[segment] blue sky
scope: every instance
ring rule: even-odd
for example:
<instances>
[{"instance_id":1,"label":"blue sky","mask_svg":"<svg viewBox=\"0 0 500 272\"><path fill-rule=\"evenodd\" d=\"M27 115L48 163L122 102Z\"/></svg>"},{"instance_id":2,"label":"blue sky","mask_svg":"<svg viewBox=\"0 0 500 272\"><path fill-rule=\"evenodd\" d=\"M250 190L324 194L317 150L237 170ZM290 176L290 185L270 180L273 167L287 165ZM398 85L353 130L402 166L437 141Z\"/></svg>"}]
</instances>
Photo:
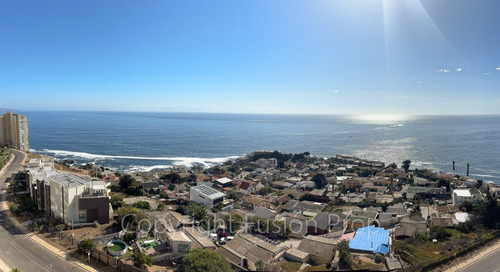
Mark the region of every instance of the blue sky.
<instances>
[{"instance_id":1,"label":"blue sky","mask_svg":"<svg viewBox=\"0 0 500 272\"><path fill-rule=\"evenodd\" d=\"M476 1L452 0L434 1L375 0L285 1L276 0L210 1L12 1L0 1L0 108L23 110L81 110L195 112L357 114L500 114L500 35L498 19L500 1Z\"/></svg>"}]
</instances>

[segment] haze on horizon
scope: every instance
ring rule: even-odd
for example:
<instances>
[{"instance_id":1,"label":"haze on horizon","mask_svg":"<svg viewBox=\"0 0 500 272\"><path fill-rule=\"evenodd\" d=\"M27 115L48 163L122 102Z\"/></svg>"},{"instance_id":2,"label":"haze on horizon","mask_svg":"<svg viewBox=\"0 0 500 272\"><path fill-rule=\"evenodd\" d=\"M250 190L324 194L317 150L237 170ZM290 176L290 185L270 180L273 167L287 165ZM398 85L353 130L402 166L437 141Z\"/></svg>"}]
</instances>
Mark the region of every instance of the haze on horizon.
<instances>
[{"instance_id":1,"label":"haze on horizon","mask_svg":"<svg viewBox=\"0 0 500 272\"><path fill-rule=\"evenodd\" d=\"M250 1L162 1L30 1L0 1L0 95L0 107L18 110L48 110L261 113L362 114L500 114L500 33L497 28L500 2L493 0L476 1L456 0L351 0L311 1L260 0Z\"/></svg>"}]
</instances>

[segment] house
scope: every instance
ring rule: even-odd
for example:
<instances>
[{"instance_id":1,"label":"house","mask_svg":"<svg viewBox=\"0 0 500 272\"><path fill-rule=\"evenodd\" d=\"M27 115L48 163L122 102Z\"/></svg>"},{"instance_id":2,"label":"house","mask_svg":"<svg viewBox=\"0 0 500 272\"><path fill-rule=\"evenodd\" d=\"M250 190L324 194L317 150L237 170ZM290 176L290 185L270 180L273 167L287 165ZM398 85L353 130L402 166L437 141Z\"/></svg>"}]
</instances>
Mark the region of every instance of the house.
<instances>
[{"instance_id":1,"label":"house","mask_svg":"<svg viewBox=\"0 0 500 272\"><path fill-rule=\"evenodd\" d=\"M414 177L414 183L415 185L423 187L430 186L431 182L430 180L424 178L418 177Z\"/></svg>"},{"instance_id":2,"label":"house","mask_svg":"<svg viewBox=\"0 0 500 272\"><path fill-rule=\"evenodd\" d=\"M332 232L337 232L343 230L347 225L346 215L342 213L338 213L318 212L315 217L307 222L307 234L324 234Z\"/></svg>"},{"instance_id":3,"label":"house","mask_svg":"<svg viewBox=\"0 0 500 272\"><path fill-rule=\"evenodd\" d=\"M192 245L192 242L185 233L180 231L175 231L177 232L170 232L166 233L166 243L171 251L175 254L184 254L188 253L191 249Z\"/></svg>"},{"instance_id":4,"label":"house","mask_svg":"<svg viewBox=\"0 0 500 272\"><path fill-rule=\"evenodd\" d=\"M290 199L284 204L279 207L279 212L289 212L293 211L294 207L299 204L299 200L294 199Z\"/></svg>"},{"instance_id":5,"label":"house","mask_svg":"<svg viewBox=\"0 0 500 272\"><path fill-rule=\"evenodd\" d=\"M360 192L362 187L363 187L363 182L362 180L354 179L350 179L343 181L343 183L347 188L349 191L354 192Z\"/></svg>"},{"instance_id":6,"label":"house","mask_svg":"<svg viewBox=\"0 0 500 272\"><path fill-rule=\"evenodd\" d=\"M416 194L417 195L422 199L426 197L427 192L427 188L425 187L409 186L406 193L406 198L411 200L415 198Z\"/></svg>"},{"instance_id":7,"label":"house","mask_svg":"<svg viewBox=\"0 0 500 272\"><path fill-rule=\"evenodd\" d=\"M309 235L304 237L301 241L298 247L298 250L310 254L310 259L318 264L329 264L333 259L335 255L335 251L338 240L336 239L330 239L318 236L313 236Z\"/></svg>"},{"instance_id":8,"label":"house","mask_svg":"<svg viewBox=\"0 0 500 272\"><path fill-rule=\"evenodd\" d=\"M216 245L208 238L206 234L201 233L197 228L187 227L182 229L187 236L191 241L192 242L191 247L192 248L198 248L215 250L216 249Z\"/></svg>"},{"instance_id":9,"label":"house","mask_svg":"<svg viewBox=\"0 0 500 272\"><path fill-rule=\"evenodd\" d=\"M240 234L233 237L235 238L222 246L216 249L216 252L223 256L227 260L235 267L239 269L256 271L256 263L261 259L266 265L282 256L284 252L278 247L258 238L248 234Z\"/></svg>"},{"instance_id":10,"label":"house","mask_svg":"<svg viewBox=\"0 0 500 272\"><path fill-rule=\"evenodd\" d=\"M420 216L414 216L410 218L403 218L400 223L395 229L394 234L397 239L408 238L414 238L416 235L421 234L426 234L427 230L427 224L425 220L425 219Z\"/></svg>"},{"instance_id":11,"label":"house","mask_svg":"<svg viewBox=\"0 0 500 272\"><path fill-rule=\"evenodd\" d=\"M291 248L285 251L284 257L287 261L294 262L302 263L306 263L308 262L310 258L310 254L306 252L304 252L294 248Z\"/></svg>"},{"instance_id":12,"label":"house","mask_svg":"<svg viewBox=\"0 0 500 272\"><path fill-rule=\"evenodd\" d=\"M322 210L328 205L324 203L314 202L305 200L300 202L293 209L294 212L297 212L305 216L313 217L318 213L322 211Z\"/></svg>"},{"instance_id":13,"label":"house","mask_svg":"<svg viewBox=\"0 0 500 272\"><path fill-rule=\"evenodd\" d=\"M293 184L288 182L282 181L273 181L272 183L272 187L278 189L287 189L292 187L293 185Z\"/></svg>"},{"instance_id":14,"label":"house","mask_svg":"<svg viewBox=\"0 0 500 272\"><path fill-rule=\"evenodd\" d=\"M446 188L440 188L434 187L436 188L428 188L427 195L427 197L432 199L432 198L440 200L447 200L451 198L449 193L446 190Z\"/></svg>"},{"instance_id":15,"label":"house","mask_svg":"<svg viewBox=\"0 0 500 272\"><path fill-rule=\"evenodd\" d=\"M222 187L226 187L234 185L232 184L232 180L228 178L225 177L223 178L216 179L216 184L220 185Z\"/></svg>"},{"instance_id":16,"label":"house","mask_svg":"<svg viewBox=\"0 0 500 272\"><path fill-rule=\"evenodd\" d=\"M200 186L196 186L190 187L190 201L191 201L204 204L206 207L211 208L223 202L225 195L225 194L205 185L198 185Z\"/></svg>"},{"instance_id":17,"label":"house","mask_svg":"<svg viewBox=\"0 0 500 272\"><path fill-rule=\"evenodd\" d=\"M143 182L142 185L143 188L146 193L151 194L158 194L159 192L160 186L158 182Z\"/></svg>"},{"instance_id":18,"label":"house","mask_svg":"<svg viewBox=\"0 0 500 272\"><path fill-rule=\"evenodd\" d=\"M378 213L373 207L369 207L362 210L353 210L350 217L351 227L355 229L370 225L374 222L377 217Z\"/></svg>"},{"instance_id":19,"label":"house","mask_svg":"<svg viewBox=\"0 0 500 272\"><path fill-rule=\"evenodd\" d=\"M254 216L259 217L266 219L274 219L275 215L275 213L274 211L264 207L256 206L255 205L253 212Z\"/></svg>"},{"instance_id":20,"label":"house","mask_svg":"<svg viewBox=\"0 0 500 272\"><path fill-rule=\"evenodd\" d=\"M349 242L349 247L352 251L366 253L373 253L371 254L380 253L386 255L389 251L389 235L390 231L380 228L373 226L359 228L356 232L355 236Z\"/></svg>"},{"instance_id":21,"label":"house","mask_svg":"<svg viewBox=\"0 0 500 272\"><path fill-rule=\"evenodd\" d=\"M247 181L242 181L238 184L237 188L237 192L239 192L245 194L245 195L253 193L255 190L251 183Z\"/></svg>"},{"instance_id":22,"label":"house","mask_svg":"<svg viewBox=\"0 0 500 272\"><path fill-rule=\"evenodd\" d=\"M451 217L445 217L437 218L433 217L432 219L431 217L431 224L434 226L450 227L454 227L453 220Z\"/></svg>"},{"instance_id":23,"label":"house","mask_svg":"<svg viewBox=\"0 0 500 272\"><path fill-rule=\"evenodd\" d=\"M482 202L483 198L481 193L475 188L460 188L462 189L457 189L453 190L452 195L452 200L453 206L458 206L464 202L465 201L466 201L470 203L478 203Z\"/></svg>"},{"instance_id":24,"label":"house","mask_svg":"<svg viewBox=\"0 0 500 272\"><path fill-rule=\"evenodd\" d=\"M312 181L305 180L303 181L297 182L295 185L297 189L305 190L309 190L315 188L315 183Z\"/></svg>"},{"instance_id":25,"label":"house","mask_svg":"<svg viewBox=\"0 0 500 272\"><path fill-rule=\"evenodd\" d=\"M291 228L291 233L301 236L305 236L307 232L307 224L308 218L304 216L300 215L297 215L289 213L285 213L282 217L284 219L285 223L289 224Z\"/></svg>"},{"instance_id":26,"label":"house","mask_svg":"<svg viewBox=\"0 0 500 272\"><path fill-rule=\"evenodd\" d=\"M401 203L398 203L387 207L387 213L391 213L396 215L398 216L402 216L408 214L405 204Z\"/></svg>"}]
</instances>

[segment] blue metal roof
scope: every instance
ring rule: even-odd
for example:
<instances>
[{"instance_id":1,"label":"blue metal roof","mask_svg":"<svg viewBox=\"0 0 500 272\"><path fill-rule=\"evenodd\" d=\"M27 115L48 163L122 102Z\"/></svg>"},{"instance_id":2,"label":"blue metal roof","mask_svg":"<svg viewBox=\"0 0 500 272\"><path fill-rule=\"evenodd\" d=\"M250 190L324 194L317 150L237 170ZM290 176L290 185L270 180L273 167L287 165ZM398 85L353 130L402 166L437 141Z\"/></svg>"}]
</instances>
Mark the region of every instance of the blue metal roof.
<instances>
[{"instance_id":1,"label":"blue metal roof","mask_svg":"<svg viewBox=\"0 0 500 272\"><path fill-rule=\"evenodd\" d=\"M351 239L349 243L349 247L354 250L369 251L375 253L381 253L385 255L389 252L389 230L385 230L374 226L368 226L370 227L359 228L356 233L354 238Z\"/></svg>"}]
</instances>

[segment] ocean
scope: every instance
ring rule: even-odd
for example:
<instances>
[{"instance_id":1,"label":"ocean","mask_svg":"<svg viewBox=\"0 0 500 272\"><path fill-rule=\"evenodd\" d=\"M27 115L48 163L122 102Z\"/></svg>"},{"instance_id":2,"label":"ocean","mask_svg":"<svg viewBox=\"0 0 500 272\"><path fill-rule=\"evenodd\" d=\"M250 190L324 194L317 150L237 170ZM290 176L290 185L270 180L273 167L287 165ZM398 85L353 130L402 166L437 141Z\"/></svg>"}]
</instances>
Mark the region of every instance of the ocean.
<instances>
[{"instance_id":1,"label":"ocean","mask_svg":"<svg viewBox=\"0 0 500 272\"><path fill-rule=\"evenodd\" d=\"M259 150L277 150L288 153L309 151L313 156L328 157L337 154L348 154L363 158L398 164L407 159L412 161L411 168L424 168L464 175L466 171L466 164L470 162L470 172L472 178L500 184L500 115L453 116L345 115L284 115L250 114L174 113L98 112L19 112L28 116L31 152L50 155L60 159L73 159L78 164L93 162L117 170L128 172L168 168L178 164L190 166L196 164L211 166ZM456 160L456 171L452 171L452 160Z\"/></svg>"}]
</instances>

